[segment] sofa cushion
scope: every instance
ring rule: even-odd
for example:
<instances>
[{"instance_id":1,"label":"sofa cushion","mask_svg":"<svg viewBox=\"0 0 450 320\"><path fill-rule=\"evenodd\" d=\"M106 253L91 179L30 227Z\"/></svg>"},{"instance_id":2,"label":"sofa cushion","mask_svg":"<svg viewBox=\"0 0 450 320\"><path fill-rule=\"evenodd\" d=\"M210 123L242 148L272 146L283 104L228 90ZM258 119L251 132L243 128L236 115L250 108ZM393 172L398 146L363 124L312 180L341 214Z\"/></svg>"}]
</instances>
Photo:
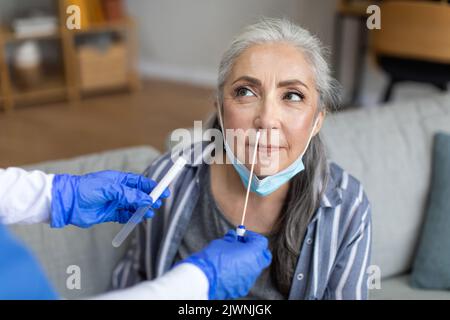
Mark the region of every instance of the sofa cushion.
<instances>
[{"instance_id":1,"label":"sofa cushion","mask_svg":"<svg viewBox=\"0 0 450 320\"><path fill-rule=\"evenodd\" d=\"M448 236L450 228L450 135L444 134L436 134L433 155L433 165L432 182L430 190L429 201L425 224L421 238L418 252L414 262L411 280L412 285L419 288L438 289L450 289L450 240Z\"/></svg>"},{"instance_id":2,"label":"sofa cushion","mask_svg":"<svg viewBox=\"0 0 450 320\"><path fill-rule=\"evenodd\" d=\"M450 94L424 99L406 102L398 102L378 108L371 108L347 111L330 115L325 122L322 132L330 158L361 181L372 205L373 234L372 263L380 267L383 277L401 274L410 270L414 253L417 245L423 219L430 178L432 138L437 130L450 130Z\"/></svg>"},{"instance_id":3,"label":"sofa cushion","mask_svg":"<svg viewBox=\"0 0 450 320\"><path fill-rule=\"evenodd\" d=\"M374 300L450 300L450 291L437 290L433 290L415 289L410 286L410 277L411 276L408 274L397 276L386 279L381 282L381 289L373 289L369 290L369 299Z\"/></svg>"},{"instance_id":4,"label":"sofa cushion","mask_svg":"<svg viewBox=\"0 0 450 320\"><path fill-rule=\"evenodd\" d=\"M55 161L49 161L31 165L23 166L23 168L28 170L33 169L41 170L45 172L59 173L83 174L95 171L106 170L113 170L135 172L141 173L149 164L148 160L152 160L161 154L157 150L149 146L135 146L137 147L132 147L106 151L93 154L79 156L77 157Z\"/></svg>"},{"instance_id":5,"label":"sofa cushion","mask_svg":"<svg viewBox=\"0 0 450 320\"><path fill-rule=\"evenodd\" d=\"M52 229L45 224L13 226L12 231L22 239L36 255L57 291L62 297L70 299L90 296L107 291L111 285L112 271L126 251L128 242L115 249L111 244L112 239L120 229L121 225L113 223L109 223L95 226L89 229L81 229L74 227L69 227L62 229ZM34 165L26 166L26 169L38 169L50 173L66 173L79 174L108 169L140 173L159 155L158 151L150 147L144 146L116 150L64 160L47 162ZM66 284L71 271L68 266L79 266L81 285L81 289L70 289Z\"/></svg>"}]
</instances>

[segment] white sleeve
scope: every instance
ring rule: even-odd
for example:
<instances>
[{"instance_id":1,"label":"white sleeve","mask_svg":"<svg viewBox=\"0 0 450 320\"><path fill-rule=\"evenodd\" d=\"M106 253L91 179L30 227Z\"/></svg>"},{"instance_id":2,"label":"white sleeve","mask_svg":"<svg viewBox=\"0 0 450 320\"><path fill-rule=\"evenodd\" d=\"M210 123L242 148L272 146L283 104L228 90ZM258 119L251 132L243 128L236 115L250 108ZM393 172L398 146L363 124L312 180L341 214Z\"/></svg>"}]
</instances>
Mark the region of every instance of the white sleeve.
<instances>
[{"instance_id":1,"label":"white sleeve","mask_svg":"<svg viewBox=\"0 0 450 320\"><path fill-rule=\"evenodd\" d=\"M182 263L159 278L152 281L145 281L129 288L113 291L92 298L94 299L109 300L208 300L209 283L207 277L200 268L190 263Z\"/></svg>"},{"instance_id":2,"label":"white sleeve","mask_svg":"<svg viewBox=\"0 0 450 320\"><path fill-rule=\"evenodd\" d=\"M0 223L5 224L28 224L45 222L49 222L50 218L52 184L54 175L50 174L46 174L40 171L33 171L29 172L19 168L9 168L5 169L0 169Z\"/></svg>"}]
</instances>

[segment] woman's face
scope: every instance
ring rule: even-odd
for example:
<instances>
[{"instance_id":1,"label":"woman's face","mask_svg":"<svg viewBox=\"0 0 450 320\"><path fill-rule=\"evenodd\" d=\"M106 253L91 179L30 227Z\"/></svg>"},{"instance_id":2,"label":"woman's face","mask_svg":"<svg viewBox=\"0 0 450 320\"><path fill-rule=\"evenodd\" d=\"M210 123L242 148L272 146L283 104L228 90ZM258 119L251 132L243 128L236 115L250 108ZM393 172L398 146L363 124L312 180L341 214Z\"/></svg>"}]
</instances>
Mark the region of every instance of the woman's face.
<instances>
[{"instance_id":1,"label":"woman's face","mask_svg":"<svg viewBox=\"0 0 450 320\"><path fill-rule=\"evenodd\" d=\"M320 130L324 116L323 112L317 114L318 106L318 97L313 70L301 52L292 45L281 43L270 43L254 45L245 50L236 60L224 85L223 120L225 129L263 129L258 148L257 160L254 170L257 175L271 175L284 169L291 164L304 152L311 134L315 135ZM250 168L250 155L254 152L255 134L247 134L244 139L236 139L233 150L240 161Z\"/></svg>"}]
</instances>

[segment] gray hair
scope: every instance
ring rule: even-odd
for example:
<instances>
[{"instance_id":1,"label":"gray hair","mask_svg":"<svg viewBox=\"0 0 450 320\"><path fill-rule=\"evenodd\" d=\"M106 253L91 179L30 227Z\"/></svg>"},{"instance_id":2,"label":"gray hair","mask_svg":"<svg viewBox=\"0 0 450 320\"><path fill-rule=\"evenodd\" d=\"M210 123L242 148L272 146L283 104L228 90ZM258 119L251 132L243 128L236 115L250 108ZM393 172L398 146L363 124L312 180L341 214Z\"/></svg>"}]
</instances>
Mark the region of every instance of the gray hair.
<instances>
[{"instance_id":1,"label":"gray hair","mask_svg":"<svg viewBox=\"0 0 450 320\"><path fill-rule=\"evenodd\" d=\"M232 41L229 47L223 55L219 67L217 90L217 97L220 104L223 102L223 91L224 85L236 60L244 50L256 44L273 43L285 43L290 44L297 48L303 53L310 64L315 78L316 88L319 94L319 111L326 110L335 110L339 102L339 93L340 87L337 81L332 78L330 70L325 58L328 54L328 50L322 45L319 39L306 30L286 19L281 19L263 18L258 22L248 26L236 37Z\"/></svg>"},{"instance_id":2,"label":"gray hair","mask_svg":"<svg viewBox=\"0 0 450 320\"><path fill-rule=\"evenodd\" d=\"M319 206L321 196L327 185L329 171L324 146L318 133L312 138L309 146L303 157L305 170L295 176L290 182L290 188L279 218L270 237L270 244L273 254L271 273L280 292L287 296L289 292L300 250L309 222ZM258 22L245 28L232 42L228 49L224 54L220 63L217 88L218 107L223 108L223 93L224 85L236 60L242 52L253 45L268 43L286 43L294 46L303 53L310 64L314 73L316 88L319 94L318 109L316 114L321 111L331 111L336 110L339 102L339 85L331 76L329 67L325 59L327 52L322 46L320 41L306 30L285 19L272 19L264 18ZM211 125L220 129L216 114L212 119Z\"/></svg>"}]
</instances>

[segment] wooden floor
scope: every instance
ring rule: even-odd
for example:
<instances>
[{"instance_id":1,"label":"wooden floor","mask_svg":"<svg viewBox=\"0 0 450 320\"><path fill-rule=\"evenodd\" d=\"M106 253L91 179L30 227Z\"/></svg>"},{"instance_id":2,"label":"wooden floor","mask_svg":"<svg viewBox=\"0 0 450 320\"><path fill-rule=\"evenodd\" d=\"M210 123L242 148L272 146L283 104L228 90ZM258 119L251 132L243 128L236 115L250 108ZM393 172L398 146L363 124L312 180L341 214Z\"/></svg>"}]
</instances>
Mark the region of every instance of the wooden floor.
<instances>
[{"instance_id":1,"label":"wooden floor","mask_svg":"<svg viewBox=\"0 0 450 320\"><path fill-rule=\"evenodd\" d=\"M164 140L173 129L192 126L194 120L204 120L213 109L213 93L211 89L196 87L184 84L151 80L145 80L141 91L134 93L118 93L83 99L79 105L74 106L67 103L57 103L16 108L11 114L0 110L0 167L15 166L49 160L66 158L84 154L129 146L150 145L160 150L164 150Z\"/></svg>"}]
</instances>

